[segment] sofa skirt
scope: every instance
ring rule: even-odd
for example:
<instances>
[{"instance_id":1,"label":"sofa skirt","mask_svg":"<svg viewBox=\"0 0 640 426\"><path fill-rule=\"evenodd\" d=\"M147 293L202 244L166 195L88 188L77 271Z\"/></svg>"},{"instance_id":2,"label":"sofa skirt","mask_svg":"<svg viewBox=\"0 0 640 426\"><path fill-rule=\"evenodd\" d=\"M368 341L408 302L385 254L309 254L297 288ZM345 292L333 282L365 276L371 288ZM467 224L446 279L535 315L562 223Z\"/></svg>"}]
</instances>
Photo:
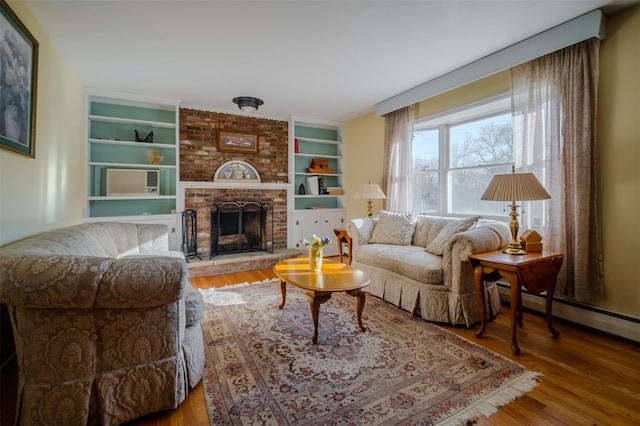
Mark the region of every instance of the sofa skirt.
<instances>
[{"instance_id":1,"label":"sofa skirt","mask_svg":"<svg viewBox=\"0 0 640 426\"><path fill-rule=\"evenodd\" d=\"M454 294L444 284L426 284L388 270L365 264L360 263L354 260L351 266L370 274L371 284L364 289L370 294L428 321L470 326L479 322L481 318L478 295L476 291L464 294ZM486 283L485 292L487 319L492 319L500 310L500 297L495 283Z\"/></svg>"}]
</instances>

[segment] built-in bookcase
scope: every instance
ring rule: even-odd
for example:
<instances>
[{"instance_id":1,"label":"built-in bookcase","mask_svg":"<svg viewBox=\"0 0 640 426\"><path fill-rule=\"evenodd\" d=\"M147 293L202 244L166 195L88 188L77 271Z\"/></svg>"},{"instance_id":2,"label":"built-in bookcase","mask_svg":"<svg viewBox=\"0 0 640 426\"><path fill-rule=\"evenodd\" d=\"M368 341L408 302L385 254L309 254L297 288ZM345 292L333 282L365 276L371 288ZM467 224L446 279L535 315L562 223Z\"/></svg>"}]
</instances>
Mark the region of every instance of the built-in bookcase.
<instances>
[{"instance_id":1,"label":"built-in bookcase","mask_svg":"<svg viewBox=\"0 0 640 426\"><path fill-rule=\"evenodd\" d=\"M333 229L344 227L345 208L344 203L344 195L338 192L344 191L343 175L344 171L342 125L337 123L292 118L290 124L290 151L294 153L290 158L292 162L291 181L294 185L293 208L292 212L293 228L290 234L290 244L297 246L299 241L304 238L310 239L312 235L335 237ZM324 187L338 193L313 195L307 179L313 177L324 179ZM307 170L311 165L313 159L325 161L331 173L319 173ZM338 244L331 244L324 249L325 255L338 255ZM304 187L306 194L299 194L301 183Z\"/></svg>"},{"instance_id":2,"label":"built-in bookcase","mask_svg":"<svg viewBox=\"0 0 640 426\"><path fill-rule=\"evenodd\" d=\"M85 208L85 218L94 218L166 215L175 214L178 171L178 101L135 97L107 93L102 91L87 90L87 200ZM158 170L158 174L148 174L149 178L157 178L158 191L148 192L137 190L120 192L115 195L108 192L107 169L130 170ZM159 164L153 164L153 155L160 160ZM147 175L138 173L133 175L140 176Z\"/></svg>"},{"instance_id":3,"label":"built-in bookcase","mask_svg":"<svg viewBox=\"0 0 640 426\"><path fill-rule=\"evenodd\" d=\"M302 210L317 207L334 209L343 207L343 196L323 194L315 195L310 194L311 190L308 186L307 178L314 177L323 179L325 188L343 188L342 170L343 164L341 132L341 127L337 126L320 125L303 122L294 122L294 140L293 144L294 158L294 168L295 210ZM307 170L311 165L313 159L326 160L331 173L314 173ZM305 195L298 194L301 183L305 188Z\"/></svg>"}]
</instances>

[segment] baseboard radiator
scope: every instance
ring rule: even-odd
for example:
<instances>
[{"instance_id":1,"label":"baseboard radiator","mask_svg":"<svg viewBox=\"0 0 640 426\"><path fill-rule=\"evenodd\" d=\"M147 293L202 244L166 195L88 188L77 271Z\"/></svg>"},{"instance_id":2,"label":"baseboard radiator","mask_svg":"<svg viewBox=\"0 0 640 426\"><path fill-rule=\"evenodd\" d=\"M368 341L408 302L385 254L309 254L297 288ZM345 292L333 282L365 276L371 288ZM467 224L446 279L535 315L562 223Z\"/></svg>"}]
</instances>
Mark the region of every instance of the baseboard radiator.
<instances>
[{"instance_id":1,"label":"baseboard radiator","mask_svg":"<svg viewBox=\"0 0 640 426\"><path fill-rule=\"evenodd\" d=\"M636 343L640 343L640 319L573 302L558 298L554 298L552 313L554 319L558 319L599 332ZM530 293L523 289L522 298L523 308L544 314L546 313L546 295ZM510 303L510 288L507 284L497 283L501 301Z\"/></svg>"}]
</instances>

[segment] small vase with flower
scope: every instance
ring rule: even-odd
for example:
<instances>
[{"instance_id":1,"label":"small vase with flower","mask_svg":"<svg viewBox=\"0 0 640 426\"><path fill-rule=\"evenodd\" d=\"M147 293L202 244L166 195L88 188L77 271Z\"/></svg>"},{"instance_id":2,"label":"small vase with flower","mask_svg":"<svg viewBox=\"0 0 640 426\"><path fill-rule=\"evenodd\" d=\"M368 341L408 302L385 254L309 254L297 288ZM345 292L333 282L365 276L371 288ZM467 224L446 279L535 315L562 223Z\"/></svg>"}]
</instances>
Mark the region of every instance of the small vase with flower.
<instances>
[{"instance_id":1,"label":"small vase with flower","mask_svg":"<svg viewBox=\"0 0 640 426\"><path fill-rule=\"evenodd\" d=\"M330 243L331 239L328 237L323 237L321 238L313 234L311 240L304 239L300 241L300 244L308 247L309 255L309 264L310 270L315 271L320 271L322 267L323 259L323 247Z\"/></svg>"}]
</instances>

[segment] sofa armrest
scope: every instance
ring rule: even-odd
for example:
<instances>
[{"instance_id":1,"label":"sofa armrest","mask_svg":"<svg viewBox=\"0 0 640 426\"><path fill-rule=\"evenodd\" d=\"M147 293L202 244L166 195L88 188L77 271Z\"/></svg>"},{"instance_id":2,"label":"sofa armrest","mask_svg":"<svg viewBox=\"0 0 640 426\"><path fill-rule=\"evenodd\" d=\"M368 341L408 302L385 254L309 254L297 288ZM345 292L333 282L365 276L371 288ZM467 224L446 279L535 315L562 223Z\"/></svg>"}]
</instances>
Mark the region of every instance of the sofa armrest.
<instances>
[{"instance_id":1,"label":"sofa armrest","mask_svg":"<svg viewBox=\"0 0 640 426\"><path fill-rule=\"evenodd\" d=\"M374 221L369 217L363 217L361 218L353 219L347 222L347 233L352 239L352 243L351 241L352 248L359 247L357 246L368 244L373 232L375 225Z\"/></svg>"},{"instance_id":2,"label":"sofa armrest","mask_svg":"<svg viewBox=\"0 0 640 426\"><path fill-rule=\"evenodd\" d=\"M460 233L453 237L453 243L452 252L456 259L462 261L467 261L470 254L497 250L509 243L510 239L510 231L507 225L499 222L485 224L468 231Z\"/></svg>"},{"instance_id":3,"label":"sofa armrest","mask_svg":"<svg viewBox=\"0 0 640 426\"><path fill-rule=\"evenodd\" d=\"M496 250L508 244L510 240L510 231L508 226L502 222L492 221L487 221L481 223L474 229L454 235L447 245L443 255L443 263L444 283L452 292L462 294L470 293L475 291L473 280L473 270L470 262L468 258L470 254Z\"/></svg>"}]
</instances>

